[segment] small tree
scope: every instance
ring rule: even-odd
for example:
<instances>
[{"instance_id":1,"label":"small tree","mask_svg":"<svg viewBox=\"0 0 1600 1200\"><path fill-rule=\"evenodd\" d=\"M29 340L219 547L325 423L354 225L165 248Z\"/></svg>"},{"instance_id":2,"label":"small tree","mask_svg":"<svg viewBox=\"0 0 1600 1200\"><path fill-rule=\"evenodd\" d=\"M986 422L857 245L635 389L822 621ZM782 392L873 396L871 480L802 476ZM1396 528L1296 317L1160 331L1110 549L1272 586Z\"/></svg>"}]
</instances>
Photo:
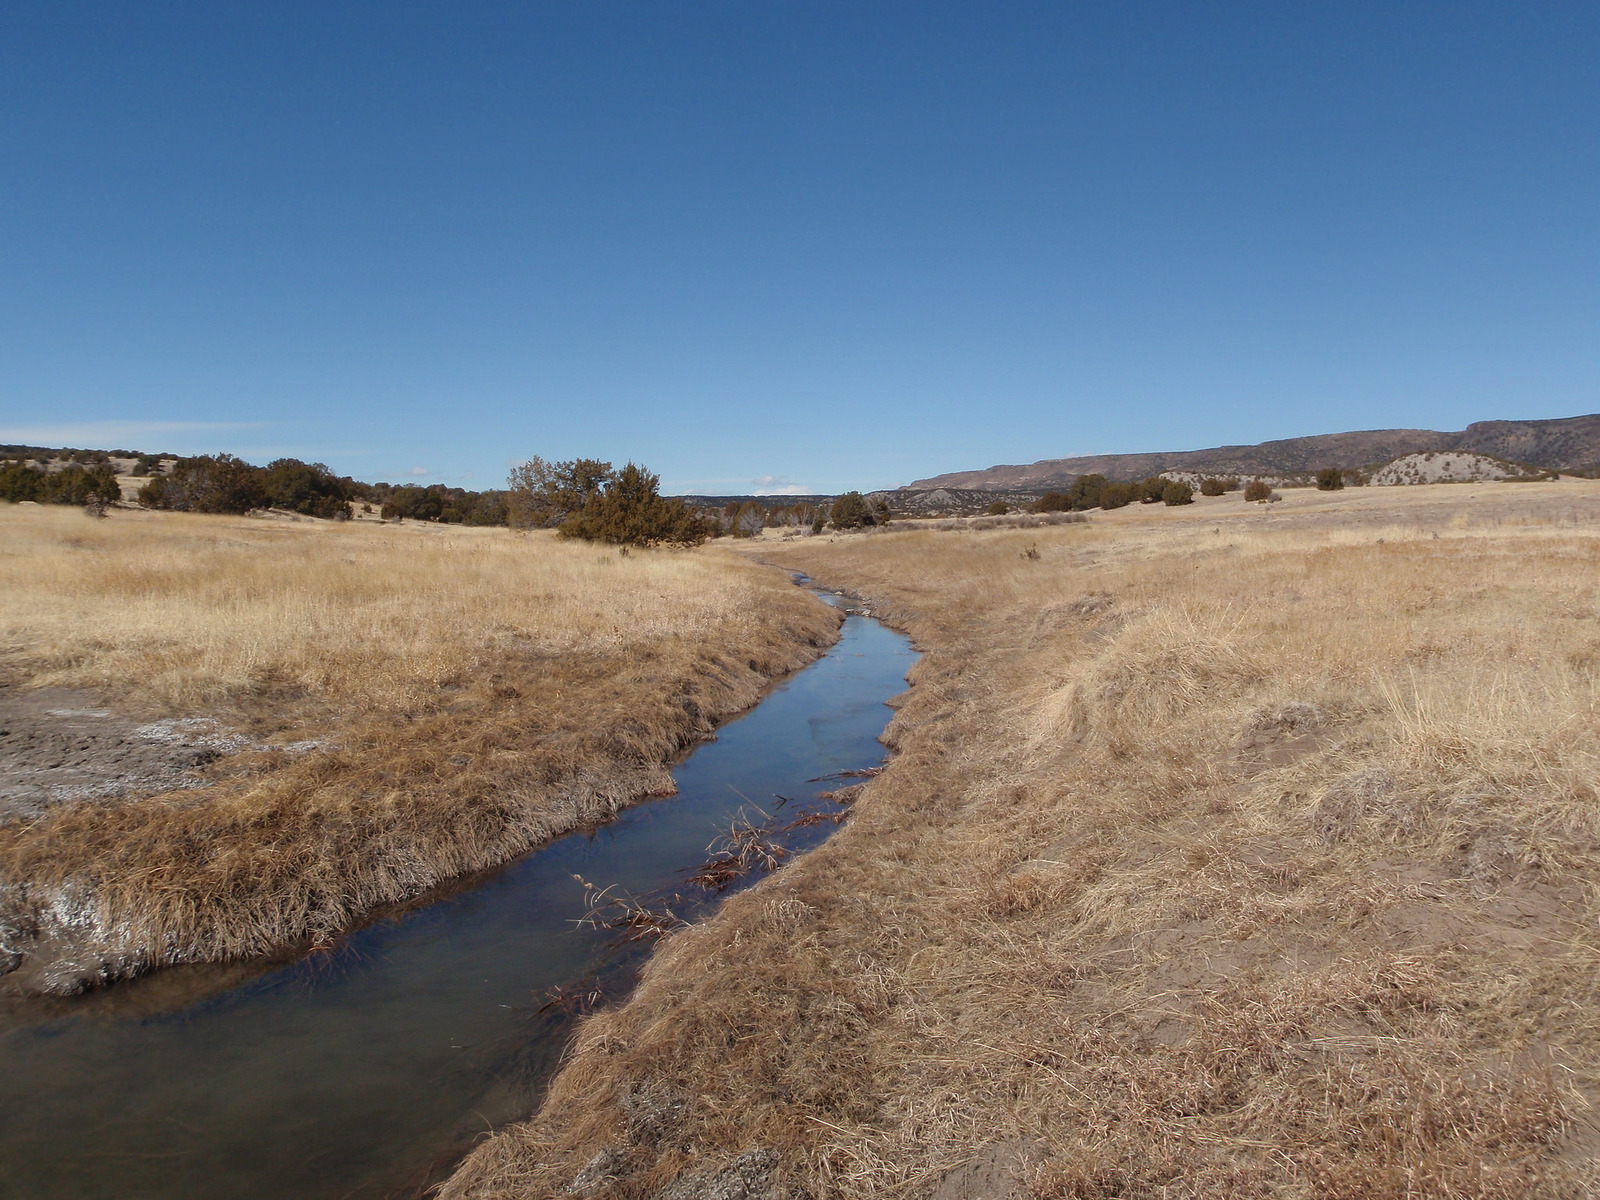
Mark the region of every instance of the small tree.
<instances>
[{"instance_id":1,"label":"small tree","mask_svg":"<svg viewBox=\"0 0 1600 1200\"><path fill-rule=\"evenodd\" d=\"M1181 481L1169 481L1163 490L1162 499L1163 503L1168 506L1175 506L1193 503L1193 490L1189 484Z\"/></svg>"},{"instance_id":2,"label":"small tree","mask_svg":"<svg viewBox=\"0 0 1600 1200\"><path fill-rule=\"evenodd\" d=\"M321 463L308 464L296 459L280 459L268 464L263 479L263 487L269 505L319 517L339 519L341 514L348 516L347 502L354 496L355 486L352 480L334 475L330 469Z\"/></svg>"},{"instance_id":3,"label":"small tree","mask_svg":"<svg viewBox=\"0 0 1600 1200\"><path fill-rule=\"evenodd\" d=\"M736 510L732 515L731 532L735 537L756 537L766 525L767 511L761 504L753 500L728 506Z\"/></svg>"},{"instance_id":4,"label":"small tree","mask_svg":"<svg viewBox=\"0 0 1600 1200\"><path fill-rule=\"evenodd\" d=\"M1100 505L1103 510L1111 510L1127 506L1132 501L1135 485L1121 482L1109 482L1100 489Z\"/></svg>"},{"instance_id":5,"label":"small tree","mask_svg":"<svg viewBox=\"0 0 1600 1200\"><path fill-rule=\"evenodd\" d=\"M509 524L516 528L554 527L560 525L599 496L613 477L611 463L598 460L580 459L551 462L535 456L512 469L508 478L507 507Z\"/></svg>"},{"instance_id":6,"label":"small tree","mask_svg":"<svg viewBox=\"0 0 1600 1200\"><path fill-rule=\"evenodd\" d=\"M685 545L701 543L708 535L707 525L678 498L664 498L659 495L659 476L631 462L613 476L579 511L569 516L559 527L560 535L621 545L644 546L662 543Z\"/></svg>"},{"instance_id":7,"label":"small tree","mask_svg":"<svg viewBox=\"0 0 1600 1200\"><path fill-rule=\"evenodd\" d=\"M1227 489L1223 480L1213 477L1207 477L1201 480L1200 490L1202 495L1210 497L1223 495Z\"/></svg>"},{"instance_id":8,"label":"small tree","mask_svg":"<svg viewBox=\"0 0 1600 1200\"><path fill-rule=\"evenodd\" d=\"M1258 479L1252 479L1244 487L1244 498L1246 502L1266 502L1272 496L1272 489L1265 481Z\"/></svg>"},{"instance_id":9,"label":"small tree","mask_svg":"<svg viewBox=\"0 0 1600 1200\"><path fill-rule=\"evenodd\" d=\"M841 530L854 529L875 524L874 514L864 498L859 491L851 491L840 496L833 502L830 512L830 520L834 528Z\"/></svg>"},{"instance_id":10,"label":"small tree","mask_svg":"<svg viewBox=\"0 0 1600 1200\"><path fill-rule=\"evenodd\" d=\"M24 462L9 462L0 467L0 499L13 502L38 500L46 474Z\"/></svg>"},{"instance_id":11,"label":"small tree","mask_svg":"<svg viewBox=\"0 0 1600 1200\"><path fill-rule=\"evenodd\" d=\"M1103 475L1095 473L1078 476L1073 482L1068 494L1071 509L1084 510L1099 507L1101 502L1101 494L1108 481Z\"/></svg>"},{"instance_id":12,"label":"small tree","mask_svg":"<svg viewBox=\"0 0 1600 1200\"><path fill-rule=\"evenodd\" d=\"M986 511L987 515L994 516L1006 515L1009 511L1009 506L1002 500L995 500L989 504Z\"/></svg>"},{"instance_id":13,"label":"small tree","mask_svg":"<svg viewBox=\"0 0 1600 1200\"><path fill-rule=\"evenodd\" d=\"M264 470L228 454L179 459L167 476L152 476L139 493L139 502L146 507L207 513L241 514L268 505Z\"/></svg>"},{"instance_id":14,"label":"small tree","mask_svg":"<svg viewBox=\"0 0 1600 1200\"><path fill-rule=\"evenodd\" d=\"M1166 487L1170 481L1162 475L1145 478L1138 486L1138 499L1143 503L1154 503L1162 501Z\"/></svg>"},{"instance_id":15,"label":"small tree","mask_svg":"<svg viewBox=\"0 0 1600 1200\"><path fill-rule=\"evenodd\" d=\"M1341 469L1336 467L1327 467L1318 471L1316 475L1316 485L1319 490L1329 491L1342 489L1345 485Z\"/></svg>"},{"instance_id":16,"label":"small tree","mask_svg":"<svg viewBox=\"0 0 1600 1200\"><path fill-rule=\"evenodd\" d=\"M1044 494L1033 504L1033 512L1038 513L1044 513L1065 511L1071 508L1071 498L1065 493L1052 491Z\"/></svg>"}]
</instances>

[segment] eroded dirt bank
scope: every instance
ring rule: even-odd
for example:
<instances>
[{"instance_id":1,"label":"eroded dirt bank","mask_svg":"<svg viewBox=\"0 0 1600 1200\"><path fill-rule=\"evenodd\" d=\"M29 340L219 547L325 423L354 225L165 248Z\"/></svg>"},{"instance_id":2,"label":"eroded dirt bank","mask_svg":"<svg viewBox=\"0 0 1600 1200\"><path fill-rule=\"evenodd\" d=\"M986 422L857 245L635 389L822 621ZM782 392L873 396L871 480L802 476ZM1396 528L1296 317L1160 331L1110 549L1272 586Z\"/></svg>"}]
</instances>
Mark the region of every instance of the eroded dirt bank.
<instances>
[{"instance_id":1,"label":"eroded dirt bank","mask_svg":"<svg viewBox=\"0 0 1600 1200\"><path fill-rule=\"evenodd\" d=\"M809 662L836 638L837 618L828 611L772 630L764 646L704 647L677 671L655 675L637 664L593 663L562 670L558 696L537 669L519 676L507 671L493 689L403 722L333 730L336 747L297 754L262 753L246 778L207 779L199 772L216 748L179 741L145 749L137 735L104 737L108 755L126 749L161 780L182 771L179 789L151 795L134 786L44 805L32 820L0 826L0 968L6 988L62 995L164 964L228 960L275 951L300 940L333 937L374 906L409 899L450 879L496 865L649 795L670 794L669 763L727 717L753 705L770 681Z\"/></svg>"},{"instance_id":2,"label":"eroded dirt bank","mask_svg":"<svg viewBox=\"0 0 1600 1200\"><path fill-rule=\"evenodd\" d=\"M481 534L444 544L433 531L313 531L281 544L237 521L167 521L85 533L40 517L39 549L0 561L0 585L20 598L6 620L38 644L56 637L62 649L11 663L0 766L11 789L0 831L0 989L65 994L167 964L235 960L335 936L375 906L413 898L454 877L491 867L647 795L671 792L668 764L723 719L754 704L770 681L811 661L837 639L840 615L771 570L718 553L609 559L595 550ZM193 566L195 578L123 639L72 639L48 601L52 553L67 588L83 576L146 588L135 573L159 536L164 582ZM37 689L32 680L95 670L95 649L118 665L134 656L148 626L150 668L180 661L196 680L207 667L244 679L212 709L179 708L159 720L107 688ZM283 606L269 593L279 584L315 606L300 641L280 635ZM217 534L238 546L238 582L218 588ZM556 587L567 609L590 604L583 621L541 619L541 597ZM285 663L305 662L300 677L329 681L321 691L284 687ZM401 687L370 678L363 665L388 662L409 673ZM394 628L392 635L361 619L361 605ZM283 641L280 659L262 653L264 639Z\"/></svg>"},{"instance_id":3,"label":"eroded dirt bank","mask_svg":"<svg viewBox=\"0 0 1600 1200\"><path fill-rule=\"evenodd\" d=\"M764 553L870 598L876 614L911 632L924 656L889 735L900 752L862 791L850 822L821 849L661 946L629 1003L588 1020L537 1118L487 1140L445 1189L448 1197L1107 1196L1590 1196L1600 1187L1595 1101L1600 1098L1600 765L1595 742L1600 490L1563 487L1541 518L1539 492L1502 490L1436 518L1371 522L1374 497L1358 497L1359 520L1342 521L1337 503L1262 530L1224 510L1143 513L1053 531L889 534L764 548Z\"/></svg>"}]
</instances>

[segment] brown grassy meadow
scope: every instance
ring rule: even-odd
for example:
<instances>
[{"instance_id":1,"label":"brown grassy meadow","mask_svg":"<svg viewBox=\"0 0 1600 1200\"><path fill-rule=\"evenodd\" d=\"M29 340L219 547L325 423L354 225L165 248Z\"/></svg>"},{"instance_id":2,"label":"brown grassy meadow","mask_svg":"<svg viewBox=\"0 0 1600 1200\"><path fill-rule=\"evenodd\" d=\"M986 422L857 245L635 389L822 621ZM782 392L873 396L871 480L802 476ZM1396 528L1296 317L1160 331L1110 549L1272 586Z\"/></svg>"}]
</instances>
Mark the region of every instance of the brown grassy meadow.
<instances>
[{"instance_id":1,"label":"brown grassy meadow","mask_svg":"<svg viewBox=\"0 0 1600 1200\"><path fill-rule=\"evenodd\" d=\"M660 947L630 1002L587 1020L536 1119L486 1140L446 1187L446 1196L684 1197L701 1195L1364 1198L1582 1196L1600 1194L1600 596L1600 487L1569 482L1299 493L1265 510L1229 497L1179 510L1130 508L1077 526L985 532L905 532L761 545L757 553L863 596L925 652L890 732L899 752L830 842Z\"/></svg>"},{"instance_id":2,"label":"brown grassy meadow","mask_svg":"<svg viewBox=\"0 0 1600 1200\"><path fill-rule=\"evenodd\" d=\"M723 552L615 551L502 530L279 521L122 511L97 522L74 510L0 505L0 671L8 688L73 688L114 709L150 717L207 715L247 737L253 748L213 763L208 788L56 806L35 821L0 826L0 950L23 958L9 985L58 992L168 963L233 959L336 934L375 905L410 898L454 876L486 868L642 796L672 789L664 765L724 716L753 704L767 680L809 660L836 637L837 615L775 573Z\"/></svg>"}]
</instances>

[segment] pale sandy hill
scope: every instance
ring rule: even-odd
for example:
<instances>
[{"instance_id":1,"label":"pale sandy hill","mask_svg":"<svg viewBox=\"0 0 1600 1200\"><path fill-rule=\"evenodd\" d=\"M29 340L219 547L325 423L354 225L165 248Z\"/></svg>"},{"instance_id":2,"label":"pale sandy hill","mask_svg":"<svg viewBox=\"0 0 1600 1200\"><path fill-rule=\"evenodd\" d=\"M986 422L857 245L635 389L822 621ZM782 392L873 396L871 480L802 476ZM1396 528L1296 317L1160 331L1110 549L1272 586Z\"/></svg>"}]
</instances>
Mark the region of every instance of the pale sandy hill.
<instances>
[{"instance_id":1,"label":"pale sandy hill","mask_svg":"<svg viewBox=\"0 0 1600 1200\"><path fill-rule=\"evenodd\" d=\"M1527 473L1524 468L1497 458L1474 452L1445 451L1407 454L1377 468L1368 480L1370 484L1379 486L1424 483L1467 482L1502 479Z\"/></svg>"}]
</instances>

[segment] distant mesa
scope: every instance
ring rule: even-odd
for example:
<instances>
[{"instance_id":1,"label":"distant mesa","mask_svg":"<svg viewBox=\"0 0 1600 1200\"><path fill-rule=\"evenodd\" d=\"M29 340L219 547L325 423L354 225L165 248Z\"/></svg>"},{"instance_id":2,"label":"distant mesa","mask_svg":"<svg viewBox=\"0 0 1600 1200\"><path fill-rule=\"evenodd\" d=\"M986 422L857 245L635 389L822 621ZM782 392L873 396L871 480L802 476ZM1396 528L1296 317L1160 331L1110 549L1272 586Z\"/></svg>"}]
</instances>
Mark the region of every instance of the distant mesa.
<instances>
[{"instance_id":1,"label":"distant mesa","mask_svg":"<svg viewBox=\"0 0 1600 1200\"><path fill-rule=\"evenodd\" d=\"M1035 491L1068 486L1077 476L1096 473L1117 481L1133 481L1161 474L1277 477L1288 483L1328 466L1365 473L1373 483L1424 482L1432 472L1438 481L1511 477L1527 467L1587 474L1600 473L1600 413L1560 419L1476 422L1460 432L1400 429L1338 433L1192 451L1086 456L944 474L907 484L900 492L945 489L990 492ZM1453 453L1451 474L1446 475L1443 457Z\"/></svg>"}]
</instances>

